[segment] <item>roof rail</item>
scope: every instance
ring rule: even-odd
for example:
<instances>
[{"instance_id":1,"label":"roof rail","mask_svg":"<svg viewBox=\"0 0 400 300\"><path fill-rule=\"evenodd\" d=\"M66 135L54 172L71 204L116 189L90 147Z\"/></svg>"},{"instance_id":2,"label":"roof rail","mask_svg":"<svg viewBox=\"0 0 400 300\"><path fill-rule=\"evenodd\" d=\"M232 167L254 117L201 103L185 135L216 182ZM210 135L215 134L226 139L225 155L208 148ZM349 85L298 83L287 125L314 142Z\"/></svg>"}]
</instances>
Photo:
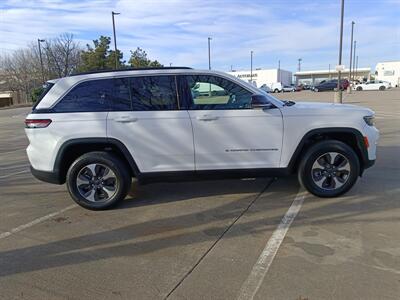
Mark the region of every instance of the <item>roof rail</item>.
<instances>
[{"instance_id":1,"label":"roof rail","mask_svg":"<svg viewBox=\"0 0 400 300\"><path fill-rule=\"evenodd\" d=\"M143 67L137 68L129 67L127 68L120 69L114 70L116 69L98 70L90 71L86 72L82 72L69 75L70 76L74 76L90 74L102 73L113 72L135 71L148 70L165 70L184 69L193 69L189 67Z\"/></svg>"}]
</instances>

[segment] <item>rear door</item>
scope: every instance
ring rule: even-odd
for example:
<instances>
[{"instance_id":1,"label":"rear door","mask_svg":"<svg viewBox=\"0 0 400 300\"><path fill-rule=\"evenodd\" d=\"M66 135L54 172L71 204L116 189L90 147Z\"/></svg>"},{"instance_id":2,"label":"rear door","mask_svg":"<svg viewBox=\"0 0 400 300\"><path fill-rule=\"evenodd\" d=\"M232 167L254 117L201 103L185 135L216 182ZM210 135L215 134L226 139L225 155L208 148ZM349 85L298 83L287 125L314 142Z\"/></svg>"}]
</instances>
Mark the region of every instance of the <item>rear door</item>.
<instances>
[{"instance_id":1,"label":"rear door","mask_svg":"<svg viewBox=\"0 0 400 300\"><path fill-rule=\"evenodd\" d=\"M186 84L188 101L186 105L192 121L194 137L196 170L239 169L274 168L279 167L283 134L283 124L281 112L278 108L268 109L251 109L251 102L252 93L236 83L228 79L213 75L190 75L181 77Z\"/></svg>"},{"instance_id":2,"label":"rear door","mask_svg":"<svg viewBox=\"0 0 400 300\"><path fill-rule=\"evenodd\" d=\"M114 103L107 120L107 137L118 139L127 147L141 172L156 172L194 170L194 153L192 129L188 112L180 109L177 87L176 77L169 75L160 75L156 76L143 76L127 78L115 78Z\"/></svg>"}]
</instances>

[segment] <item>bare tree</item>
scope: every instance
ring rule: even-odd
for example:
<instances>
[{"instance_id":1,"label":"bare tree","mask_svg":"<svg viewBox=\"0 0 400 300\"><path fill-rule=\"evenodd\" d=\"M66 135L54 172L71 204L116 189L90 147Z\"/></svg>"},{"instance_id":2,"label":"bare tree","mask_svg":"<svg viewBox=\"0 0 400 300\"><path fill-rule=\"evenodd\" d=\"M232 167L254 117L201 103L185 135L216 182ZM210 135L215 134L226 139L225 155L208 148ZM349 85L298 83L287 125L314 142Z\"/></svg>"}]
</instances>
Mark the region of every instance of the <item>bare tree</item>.
<instances>
[{"instance_id":1,"label":"bare tree","mask_svg":"<svg viewBox=\"0 0 400 300\"><path fill-rule=\"evenodd\" d=\"M64 77L69 75L79 66L80 62L81 49L78 43L73 40L73 35L71 34L65 33L54 39L46 40L44 51L47 59L47 67L48 75L52 75L58 77Z\"/></svg>"},{"instance_id":2,"label":"bare tree","mask_svg":"<svg viewBox=\"0 0 400 300\"><path fill-rule=\"evenodd\" d=\"M33 89L40 87L43 83L41 73L41 67L38 47L37 42L31 42L27 48L16 50L11 54L0 57L0 72L7 88L12 91L22 91L26 96L27 100L29 100ZM70 74L79 66L80 60L81 49L78 43L73 40L73 34L63 34L56 38L47 40L42 52L44 68L44 76L46 80L66 76Z\"/></svg>"}]
</instances>

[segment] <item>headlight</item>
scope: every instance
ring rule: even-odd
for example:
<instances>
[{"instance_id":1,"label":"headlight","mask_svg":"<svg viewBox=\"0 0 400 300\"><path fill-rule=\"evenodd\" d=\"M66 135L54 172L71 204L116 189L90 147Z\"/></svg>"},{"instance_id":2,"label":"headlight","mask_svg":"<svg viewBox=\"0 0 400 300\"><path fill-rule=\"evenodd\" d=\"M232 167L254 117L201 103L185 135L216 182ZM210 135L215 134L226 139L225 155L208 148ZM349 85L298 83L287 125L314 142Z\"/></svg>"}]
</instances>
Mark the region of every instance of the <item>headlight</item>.
<instances>
[{"instance_id":1,"label":"headlight","mask_svg":"<svg viewBox=\"0 0 400 300\"><path fill-rule=\"evenodd\" d=\"M363 118L367 125L372 126L374 126L375 122L375 116L373 115L369 116L364 116Z\"/></svg>"}]
</instances>

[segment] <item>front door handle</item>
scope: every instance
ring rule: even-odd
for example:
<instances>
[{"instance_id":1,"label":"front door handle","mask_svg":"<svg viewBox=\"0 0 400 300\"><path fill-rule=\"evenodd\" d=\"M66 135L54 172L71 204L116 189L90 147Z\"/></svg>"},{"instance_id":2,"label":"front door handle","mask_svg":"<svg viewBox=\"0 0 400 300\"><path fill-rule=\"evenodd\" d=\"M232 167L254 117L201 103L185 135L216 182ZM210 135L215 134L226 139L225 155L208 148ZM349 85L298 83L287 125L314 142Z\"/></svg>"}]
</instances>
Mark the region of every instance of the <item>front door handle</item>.
<instances>
[{"instance_id":1,"label":"front door handle","mask_svg":"<svg viewBox=\"0 0 400 300\"><path fill-rule=\"evenodd\" d=\"M139 120L137 119L139 118L126 116L122 116L114 119L116 122L125 123L135 122Z\"/></svg>"},{"instance_id":2,"label":"front door handle","mask_svg":"<svg viewBox=\"0 0 400 300\"><path fill-rule=\"evenodd\" d=\"M218 120L218 117L216 116L206 115L202 115L204 116L199 116L198 115L197 120L202 121L209 121Z\"/></svg>"}]
</instances>

